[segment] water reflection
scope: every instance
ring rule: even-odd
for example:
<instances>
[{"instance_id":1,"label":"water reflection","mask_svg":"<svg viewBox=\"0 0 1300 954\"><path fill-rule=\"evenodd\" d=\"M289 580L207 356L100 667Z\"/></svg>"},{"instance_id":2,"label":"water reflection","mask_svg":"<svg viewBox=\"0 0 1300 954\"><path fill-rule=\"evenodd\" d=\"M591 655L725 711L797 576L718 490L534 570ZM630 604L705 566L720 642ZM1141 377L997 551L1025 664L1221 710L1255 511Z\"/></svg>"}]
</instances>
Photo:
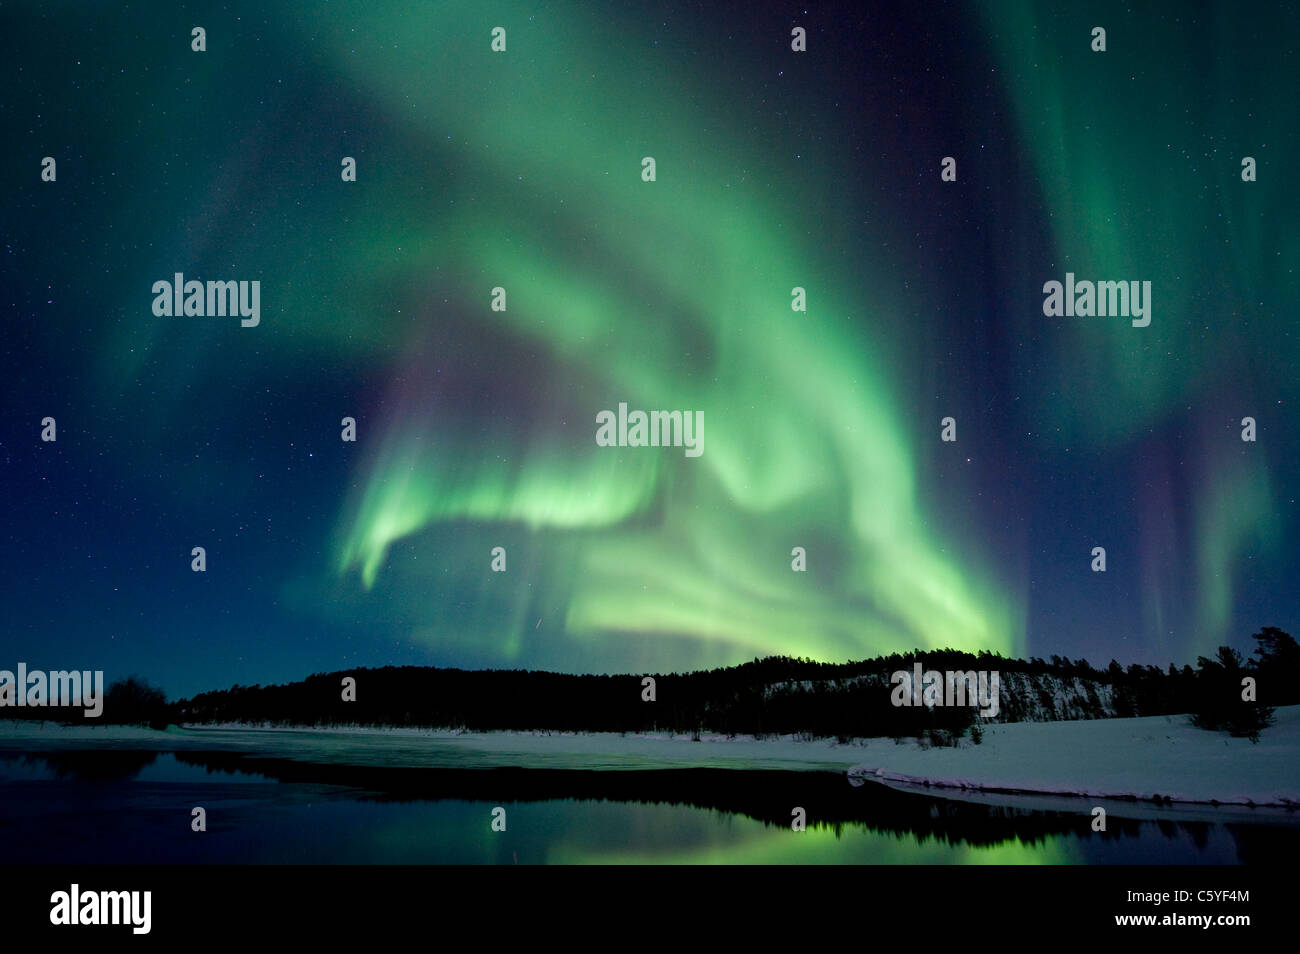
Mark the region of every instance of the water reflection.
<instances>
[{"instance_id":1,"label":"water reflection","mask_svg":"<svg viewBox=\"0 0 1300 954\"><path fill-rule=\"evenodd\" d=\"M1059 798L1046 808L901 791L873 783L854 785L841 773L697 768L613 772L569 769L352 766L260 757L241 752L100 750L0 756L0 813L27 862L62 862L549 863L855 863L876 864L1279 863L1300 849L1300 818L1272 813L1233 812L1185 819L1157 806L1111 806L1106 832L1091 831L1091 804ZM75 816L89 834L68 844L45 837L59 819ZM198 838L188 831L189 812L195 804L207 808L210 830ZM492 832L489 811L499 805L507 808L507 832ZM791 830L792 809L806 810L807 831Z\"/></svg>"}]
</instances>

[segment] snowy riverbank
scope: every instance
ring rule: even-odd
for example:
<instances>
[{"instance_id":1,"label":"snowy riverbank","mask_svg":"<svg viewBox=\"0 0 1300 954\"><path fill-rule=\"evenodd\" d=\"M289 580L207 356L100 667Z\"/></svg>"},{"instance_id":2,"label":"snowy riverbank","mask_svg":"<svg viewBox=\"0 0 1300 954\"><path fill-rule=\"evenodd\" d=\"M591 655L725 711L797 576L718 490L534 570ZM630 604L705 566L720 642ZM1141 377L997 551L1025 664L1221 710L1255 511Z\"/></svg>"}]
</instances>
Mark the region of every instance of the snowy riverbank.
<instances>
[{"instance_id":1,"label":"snowy riverbank","mask_svg":"<svg viewBox=\"0 0 1300 954\"><path fill-rule=\"evenodd\" d=\"M1185 715L1067 722L1019 723L986 727L983 745L922 750L914 744L873 743L849 775L906 788L924 786L986 791L1086 796L1096 798L1168 799L1172 802L1300 807L1300 705L1276 709L1276 724L1264 731L1258 743L1196 728Z\"/></svg>"}]
</instances>

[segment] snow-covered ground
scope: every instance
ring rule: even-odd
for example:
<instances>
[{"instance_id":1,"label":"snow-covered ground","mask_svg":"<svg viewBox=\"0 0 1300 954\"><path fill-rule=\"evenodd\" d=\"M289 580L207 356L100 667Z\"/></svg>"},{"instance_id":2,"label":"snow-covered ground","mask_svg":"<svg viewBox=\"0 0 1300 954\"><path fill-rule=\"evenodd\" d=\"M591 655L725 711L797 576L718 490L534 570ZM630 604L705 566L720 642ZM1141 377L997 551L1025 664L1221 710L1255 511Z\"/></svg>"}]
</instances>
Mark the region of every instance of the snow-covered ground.
<instances>
[{"instance_id":1,"label":"snow-covered ground","mask_svg":"<svg viewBox=\"0 0 1300 954\"><path fill-rule=\"evenodd\" d=\"M1024 722L985 726L982 745L922 749L914 740L867 739L840 745L832 740L705 735L698 741L684 735L539 732L462 732L451 730L348 728L298 729L240 726L206 726L161 732L118 727L0 722L0 750L38 751L95 747L140 749L243 752L249 756L364 766L426 766L483 768L505 766L564 769L637 770L692 767L848 771L850 775L900 787L931 785L969 791L1150 799L1157 795L1178 802L1300 806L1300 705L1276 709L1276 724L1263 732L1259 744L1192 727L1186 715L1059 722Z\"/></svg>"},{"instance_id":2,"label":"snow-covered ground","mask_svg":"<svg viewBox=\"0 0 1300 954\"><path fill-rule=\"evenodd\" d=\"M151 749L161 751L208 751L241 752L254 759L259 757L362 766L477 768L512 767L601 770L635 770L710 767L749 770L759 769L844 771L861 761L863 749L858 743L838 744L832 740L803 741L791 736L758 740L750 736L702 735L698 742L688 735L538 731L475 732L446 729L382 728L365 727L285 728L240 724L195 726L161 732L125 727L0 722L0 750L46 751L75 748Z\"/></svg>"},{"instance_id":3,"label":"snow-covered ground","mask_svg":"<svg viewBox=\"0 0 1300 954\"><path fill-rule=\"evenodd\" d=\"M850 770L850 777L868 778L905 788L923 785L987 791L1040 793L1108 798L1164 798L1179 802L1300 806L1300 705L1276 709L1276 724L1262 732L1259 743L1193 727L1186 715L1048 723L1025 722L986 726L983 745L922 750L914 743L870 742L859 764Z\"/></svg>"}]
</instances>

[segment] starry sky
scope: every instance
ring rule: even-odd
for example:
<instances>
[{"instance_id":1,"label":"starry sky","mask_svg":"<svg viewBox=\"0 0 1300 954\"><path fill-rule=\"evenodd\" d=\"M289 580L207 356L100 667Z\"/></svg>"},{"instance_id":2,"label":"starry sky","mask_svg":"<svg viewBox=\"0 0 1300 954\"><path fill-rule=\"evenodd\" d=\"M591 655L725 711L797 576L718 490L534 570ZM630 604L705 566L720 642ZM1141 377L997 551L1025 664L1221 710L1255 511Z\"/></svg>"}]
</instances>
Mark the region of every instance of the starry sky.
<instances>
[{"instance_id":1,"label":"starry sky","mask_svg":"<svg viewBox=\"0 0 1300 954\"><path fill-rule=\"evenodd\" d=\"M360 666L415 664L602 672L680 671L784 654L836 661L933 646L1180 666L1269 624L1300 632L1297 380L1297 198L1287 161L1300 150L1293 90L1300 20L1287 6L1085 3L367 3L7 4L0 10L1 250L1 646L10 663L143 674L174 695ZM596 446L595 415L619 406L703 411L705 452ZM1152 282L1152 320L1043 316L1043 283L1077 278ZM152 314L154 281L260 280L261 320ZM790 50L792 27L807 29L807 53ZM1257 182L1241 181L1241 157L1257 159ZM57 159L57 181L40 181L42 157ZM207 572L191 572L192 547L206 548ZM956 158L957 181L940 181L942 157ZM342 157L356 158L357 182L341 181ZM57 442L40 440L43 417L57 419ZM1257 419L1258 441L1240 440L1244 416ZM1107 29L1107 52L1091 50L1092 27ZM793 287L806 288L807 313L791 311ZM1090 570L1094 546L1107 549L1106 573ZM945 416L956 418L957 442L939 440ZM492 548L506 548L506 572L490 571ZM806 548L807 572L791 571L794 546ZM206 52L191 51L192 27L206 29ZM506 52L490 50L494 26L506 28ZM347 416L357 420L357 442L339 439Z\"/></svg>"}]
</instances>

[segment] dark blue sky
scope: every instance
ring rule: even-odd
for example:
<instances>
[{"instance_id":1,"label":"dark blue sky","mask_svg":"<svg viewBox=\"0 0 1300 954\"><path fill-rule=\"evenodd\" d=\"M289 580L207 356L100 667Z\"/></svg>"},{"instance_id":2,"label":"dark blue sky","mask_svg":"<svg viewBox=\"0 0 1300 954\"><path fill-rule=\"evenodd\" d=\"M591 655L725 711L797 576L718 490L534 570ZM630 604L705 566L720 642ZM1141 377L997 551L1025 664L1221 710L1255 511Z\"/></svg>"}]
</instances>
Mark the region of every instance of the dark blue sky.
<instances>
[{"instance_id":1,"label":"dark blue sky","mask_svg":"<svg viewBox=\"0 0 1300 954\"><path fill-rule=\"evenodd\" d=\"M0 353L4 664L144 674L174 695L350 667L407 664L669 672L783 653L841 660L935 645L1180 666L1269 624L1297 632L1296 213L1286 162L1300 144L1284 76L1295 76L1296 13L1267 3L1239 21L1195 4L1176 14L1130 12L1122 5L831 5L649 5L639 14L471 4L422 9L385 4L331 4L310 15L251 4L196 4L178 12L109 7L62 17L29 4L0 10L2 169L10 196L0 211L0 292L7 317ZM706 450L596 447L595 414L618 406L703 410ZM151 285L178 272L190 279L261 281L261 321L153 314ZM1152 321L1043 315L1043 284L1078 279L1152 282ZM207 572L191 572L191 547L207 548ZM807 52L789 49L794 25L808 30ZM357 182L341 180L341 157L357 158ZM791 311L792 287L807 289L808 312ZM1107 572L1091 572L1092 547L1106 547ZM807 573L790 570L792 547L806 548ZM958 441L940 441L940 418L952 415ZM342 417L357 419L358 441L340 440ZM942 157L957 159L957 181L940 180ZM1107 51L1089 48L1096 24L1107 27ZM1257 159L1257 181L1241 181L1243 156ZM507 28L507 51L490 50L495 25ZM1244 416L1257 420L1258 441L1240 440ZM57 159L57 180L41 181L42 157ZM57 419L57 442L40 440L44 417ZM509 554L505 573L489 567L494 546ZM205 52L190 49L193 26L207 29ZM489 307L496 286L510 295L504 313ZM642 179L643 156L656 157L657 180Z\"/></svg>"}]
</instances>

